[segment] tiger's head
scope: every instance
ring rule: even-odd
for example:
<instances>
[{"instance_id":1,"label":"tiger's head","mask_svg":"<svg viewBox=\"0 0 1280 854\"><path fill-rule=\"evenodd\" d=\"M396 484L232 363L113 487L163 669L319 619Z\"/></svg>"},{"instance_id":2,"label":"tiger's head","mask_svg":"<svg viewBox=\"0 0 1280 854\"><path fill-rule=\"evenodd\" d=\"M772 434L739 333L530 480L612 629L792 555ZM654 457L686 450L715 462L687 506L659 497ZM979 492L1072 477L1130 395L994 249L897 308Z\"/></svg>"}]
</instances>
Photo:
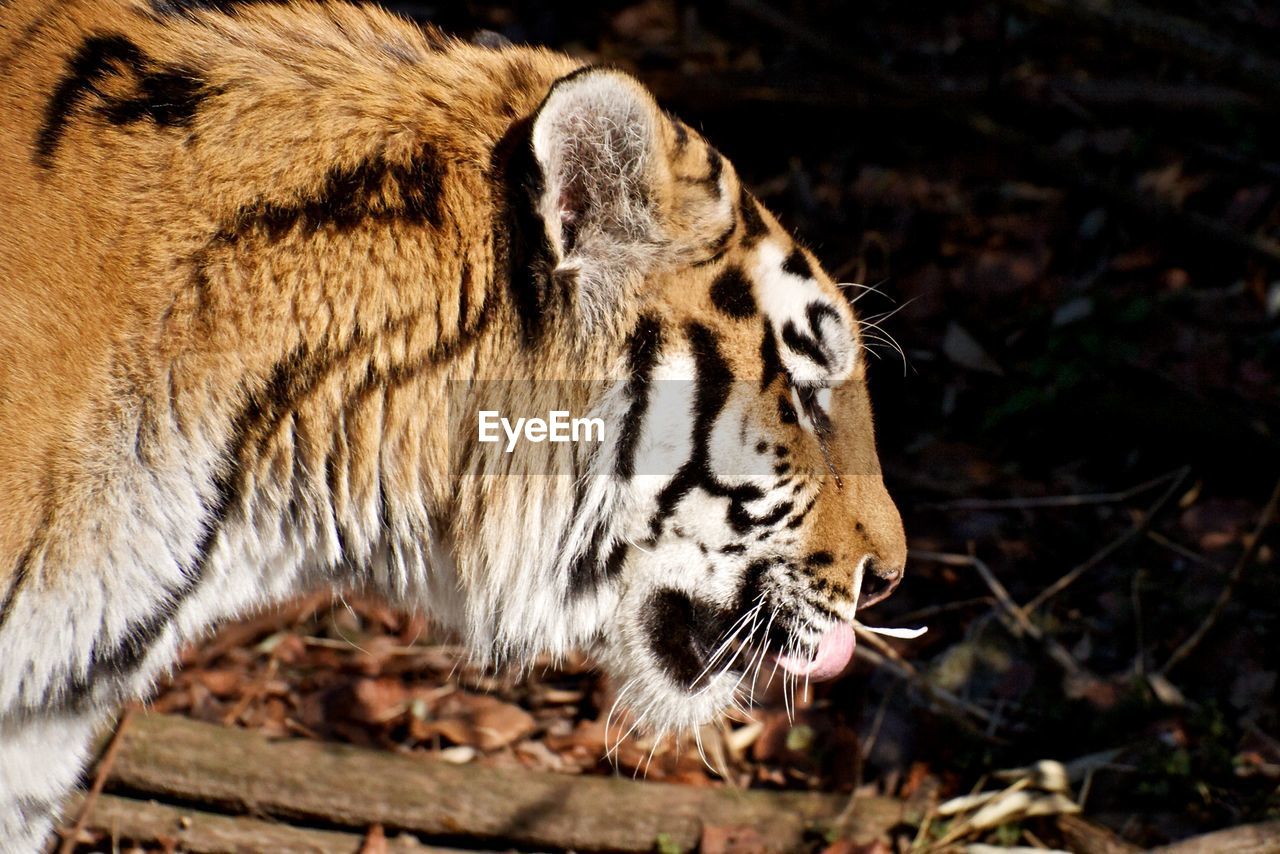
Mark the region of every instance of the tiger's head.
<instances>
[{"instance_id":1,"label":"tiger's head","mask_svg":"<svg viewBox=\"0 0 1280 854\"><path fill-rule=\"evenodd\" d=\"M902 578L907 550L900 517L883 483L875 447L859 324L850 303L808 250L796 243L740 182L731 164L691 129L663 113L642 86L621 72L587 68L557 81L530 121L526 140L531 170L515 189L514 207L526 206L525 237L533 232L536 296L529 299L553 342L533 348L542 375L608 377L579 403L608 424L603 445L579 444L563 459L573 476L533 479L518 488L487 482L488 565L507 579L469 603L472 630L483 624L481 643L511 646L531 637L556 650L586 642L620 683L622 701L652 726L662 729L697 726L731 706L776 669L803 679L830 678L843 670L852 655L855 612L888 596Z\"/></svg>"}]
</instances>

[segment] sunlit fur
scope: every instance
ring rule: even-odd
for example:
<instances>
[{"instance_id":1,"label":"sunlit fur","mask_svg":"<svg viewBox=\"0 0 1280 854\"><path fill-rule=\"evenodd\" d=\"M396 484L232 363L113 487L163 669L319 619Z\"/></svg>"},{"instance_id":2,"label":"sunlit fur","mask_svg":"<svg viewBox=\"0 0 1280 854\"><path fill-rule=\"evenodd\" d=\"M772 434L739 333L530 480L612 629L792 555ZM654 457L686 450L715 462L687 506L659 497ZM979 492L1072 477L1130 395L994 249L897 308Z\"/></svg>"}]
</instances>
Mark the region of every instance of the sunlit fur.
<instances>
[{"instance_id":1,"label":"sunlit fur","mask_svg":"<svg viewBox=\"0 0 1280 854\"><path fill-rule=\"evenodd\" d=\"M664 114L634 79L539 49L477 47L422 30L379 9L334 3L202 3L195 0L13 0L0 4L0 529L0 852L38 850L83 764L92 734L126 698L145 697L185 644L220 622L315 588L363 590L456 629L479 660L520 663L543 651L593 650L645 726L660 730L694 726L741 702L785 650L805 657L834 622L851 620L866 577L897 581L906 555L900 520L879 476L857 319L833 282L741 185L731 165L690 129ZM507 456L476 444L473 411L594 413L609 424L604 444L536 445Z\"/></svg>"}]
</instances>

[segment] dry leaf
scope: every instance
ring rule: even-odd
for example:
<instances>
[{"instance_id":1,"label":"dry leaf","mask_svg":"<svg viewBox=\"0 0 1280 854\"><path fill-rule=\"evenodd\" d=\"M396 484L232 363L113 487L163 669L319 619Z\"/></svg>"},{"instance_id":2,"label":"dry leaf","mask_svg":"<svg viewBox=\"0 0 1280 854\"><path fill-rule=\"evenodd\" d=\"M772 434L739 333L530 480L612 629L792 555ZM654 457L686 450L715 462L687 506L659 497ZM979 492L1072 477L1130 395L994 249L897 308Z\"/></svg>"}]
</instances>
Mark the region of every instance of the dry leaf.
<instances>
[{"instance_id":1,"label":"dry leaf","mask_svg":"<svg viewBox=\"0 0 1280 854\"><path fill-rule=\"evenodd\" d=\"M244 674L238 671L219 669L197 670L193 676L200 684L216 697L224 699L235 695L244 688Z\"/></svg>"},{"instance_id":2,"label":"dry leaf","mask_svg":"<svg viewBox=\"0 0 1280 854\"><path fill-rule=\"evenodd\" d=\"M536 729L536 721L529 713L520 707L486 695L472 695L459 692L448 698L437 712L439 719L426 723L424 731L438 734L457 744L468 745L487 751L503 747L528 735Z\"/></svg>"},{"instance_id":3,"label":"dry leaf","mask_svg":"<svg viewBox=\"0 0 1280 854\"><path fill-rule=\"evenodd\" d=\"M348 707L344 710L347 716L353 720L369 723L382 723L390 720L403 713L407 706L407 689L399 679L381 678L379 679L359 679L352 684Z\"/></svg>"}]
</instances>

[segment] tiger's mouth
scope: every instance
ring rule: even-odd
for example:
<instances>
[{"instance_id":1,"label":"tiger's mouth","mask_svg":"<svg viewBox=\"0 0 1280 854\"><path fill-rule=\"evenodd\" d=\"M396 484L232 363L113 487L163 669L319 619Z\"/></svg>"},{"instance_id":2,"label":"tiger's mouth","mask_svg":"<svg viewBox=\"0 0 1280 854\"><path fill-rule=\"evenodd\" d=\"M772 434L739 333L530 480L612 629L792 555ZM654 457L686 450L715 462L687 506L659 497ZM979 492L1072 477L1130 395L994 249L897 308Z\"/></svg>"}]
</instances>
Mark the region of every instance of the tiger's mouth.
<instances>
[{"instance_id":1,"label":"tiger's mouth","mask_svg":"<svg viewBox=\"0 0 1280 854\"><path fill-rule=\"evenodd\" d=\"M847 670L857 647L855 631L863 631L853 619L853 608L840 612L823 608L810 595L798 598L785 589L756 586L725 604L670 585L643 590L634 588L615 630L602 636L596 655L619 683L619 700L655 731L679 731L702 725L730 708L748 706L771 681L780 678L790 685L835 678Z\"/></svg>"},{"instance_id":2,"label":"tiger's mouth","mask_svg":"<svg viewBox=\"0 0 1280 854\"><path fill-rule=\"evenodd\" d=\"M741 680L751 674L753 684L765 673L771 677L775 671L810 681L834 679L846 669L857 645L852 623L834 620L821 628L785 607L765 608L763 596L755 607L742 611L724 611L672 588L656 592L650 601L649 644L663 670L679 685L689 691L697 691L718 675Z\"/></svg>"},{"instance_id":3,"label":"tiger's mouth","mask_svg":"<svg viewBox=\"0 0 1280 854\"><path fill-rule=\"evenodd\" d=\"M648 642L663 670L686 691L700 691L718 677L726 677L740 684L749 677L753 689L763 676L766 683L779 670L786 676L814 683L834 679L847 670L857 648L857 630L905 639L920 637L928 628L885 628L865 625L857 621L830 620L822 627L786 608L775 608L765 619L763 606L752 608L735 616L677 590L667 589L655 594L652 600Z\"/></svg>"}]
</instances>

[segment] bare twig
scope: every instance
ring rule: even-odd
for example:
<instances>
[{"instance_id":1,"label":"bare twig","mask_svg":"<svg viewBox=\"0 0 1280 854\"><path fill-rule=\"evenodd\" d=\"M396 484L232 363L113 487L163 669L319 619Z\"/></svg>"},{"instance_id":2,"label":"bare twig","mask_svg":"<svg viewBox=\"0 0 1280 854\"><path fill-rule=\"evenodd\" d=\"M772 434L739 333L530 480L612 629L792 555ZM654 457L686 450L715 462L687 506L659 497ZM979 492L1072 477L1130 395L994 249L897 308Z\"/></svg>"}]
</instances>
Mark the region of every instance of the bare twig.
<instances>
[{"instance_id":1,"label":"bare twig","mask_svg":"<svg viewBox=\"0 0 1280 854\"><path fill-rule=\"evenodd\" d=\"M928 606L911 611L896 618L897 622L906 625L923 622L939 615L978 606L990 607L995 602L992 596L979 596L955 601Z\"/></svg>"},{"instance_id":2,"label":"bare twig","mask_svg":"<svg viewBox=\"0 0 1280 854\"><path fill-rule=\"evenodd\" d=\"M1212 560L1180 543L1176 542L1158 531L1148 530L1145 534L1146 538L1160 546L1189 561L1214 570L1221 570L1220 566Z\"/></svg>"},{"instance_id":3,"label":"bare twig","mask_svg":"<svg viewBox=\"0 0 1280 854\"><path fill-rule=\"evenodd\" d=\"M95 805L110 775L123 741L123 737L130 724L134 711L134 706L127 706L123 711L114 732L99 761L93 784L80 806L76 821L72 827L63 832L58 854L69 854L75 849L80 835L85 828L93 811Z\"/></svg>"},{"instance_id":4,"label":"bare twig","mask_svg":"<svg viewBox=\"0 0 1280 854\"><path fill-rule=\"evenodd\" d=\"M1248 566L1252 564L1257 556L1264 534L1274 519L1280 504L1280 480L1278 480L1239 559L1233 567L1227 581L1215 602L1196 629L1176 648L1159 672L1164 677L1173 667L1192 653L1216 623L1229 603Z\"/></svg>"},{"instance_id":5,"label":"bare twig","mask_svg":"<svg viewBox=\"0 0 1280 854\"><path fill-rule=\"evenodd\" d=\"M1031 497L1016 497L1001 499L961 499L920 505L930 509L967 510L1023 509L1074 507L1124 502L1165 483L1178 476L1180 470L1161 475L1124 490L1111 492Z\"/></svg>"},{"instance_id":6,"label":"bare twig","mask_svg":"<svg viewBox=\"0 0 1280 854\"><path fill-rule=\"evenodd\" d=\"M1043 646L1047 654L1072 678L1085 682L1099 682L1100 678L1085 669L1064 646L1048 635L1038 626L1031 622L1023 608L1019 607L1007 590L982 559L970 555L912 550L912 558L955 566L967 566L976 570L993 594L1004 615L1003 622L1015 636L1027 636Z\"/></svg>"},{"instance_id":7,"label":"bare twig","mask_svg":"<svg viewBox=\"0 0 1280 854\"><path fill-rule=\"evenodd\" d=\"M265 691L278 669L278 660L273 653L270 658L267 666L260 677L245 691L233 708L223 716L222 721L224 726L234 725L244 713Z\"/></svg>"},{"instance_id":8,"label":"bare twig","mask_svg":"<svg viewBox=\"0 0 1280 854\"><path fill-rule=\"evenodd\" d=\"M1171 483L1142 516L1139 521L1118 538L1109 543L1086 560L1069 571L1034 597L1020 609L1025 617L1036 610L1046 602L1067 588L1082 576L1096 567L1148 529L1157 514L1176 493L1190 471L1189 467L1184 467L1171 475Z\"/></svg>"},{"instance_id":9,"label":"bare twig","mask_svg":"<svg viewBox=\"0 0 1280 854\"><path fill-rule=\"evenodd\" d=\"M1141 598L1141 586L1146 573L1140 568L1133 576L1131 586L1131 599L1134 618L1135 642L1135 655L1133 669L1136 676L1141 679L1146 675L1146 656Z\"/></svg>"},{"instance_id":10,"label":"bare twig","mask_svg":"<svg viewBox=\"0 0 1280 854\"><path fill-rule=\"evenodd\" d=\"M884 670L915 687L928 698L972 732L979 733L968 718L976 718L989 725L993 720L992 714L981 707L964 700L951 692L930 683L915 668L895 654L891 657L876 650L868 649L866 644L858 644L855 655L876 667ZM860 636L865 638L870 632Z\"/></svg>"}]
</instances>

